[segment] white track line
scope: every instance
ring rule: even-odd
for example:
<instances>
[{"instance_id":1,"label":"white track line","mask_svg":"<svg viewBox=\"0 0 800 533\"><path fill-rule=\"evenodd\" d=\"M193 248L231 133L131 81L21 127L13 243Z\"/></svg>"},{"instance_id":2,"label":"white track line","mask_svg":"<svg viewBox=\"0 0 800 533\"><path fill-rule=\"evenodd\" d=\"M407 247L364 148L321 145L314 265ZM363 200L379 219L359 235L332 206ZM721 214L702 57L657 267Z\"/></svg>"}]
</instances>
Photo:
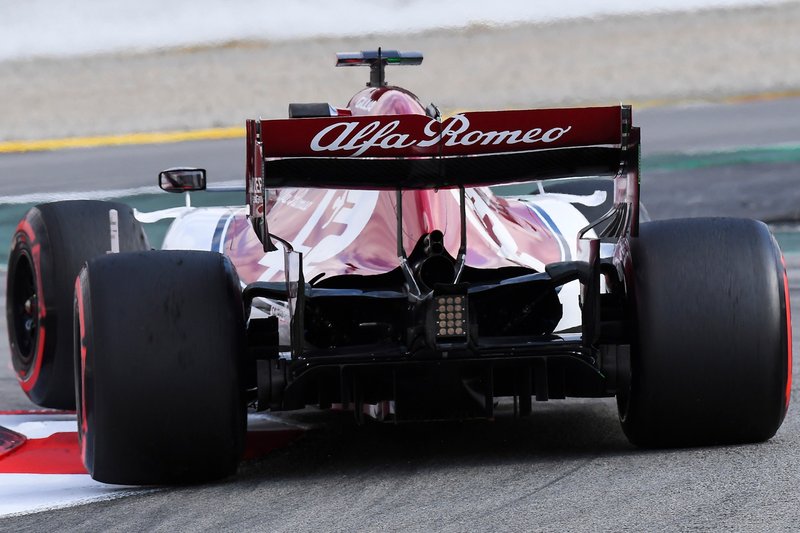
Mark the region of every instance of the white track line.
<instances>
[{"instance_id":1,"label":"white track line","mask_svg":"<svg viewBox=\"0 0 800 533\"><path fill-rule=\"evenodd\" d=\"M16 195L0 196L0 204L14 205L29 204L67 200L107 200L133 196L159 194L164 193L156 186L142 186L133 188L104 190L65 192L44 192ZM209 184L209 188L242 186L245 179L241 180L231 180Z\"/></svg>"}]
</instances>

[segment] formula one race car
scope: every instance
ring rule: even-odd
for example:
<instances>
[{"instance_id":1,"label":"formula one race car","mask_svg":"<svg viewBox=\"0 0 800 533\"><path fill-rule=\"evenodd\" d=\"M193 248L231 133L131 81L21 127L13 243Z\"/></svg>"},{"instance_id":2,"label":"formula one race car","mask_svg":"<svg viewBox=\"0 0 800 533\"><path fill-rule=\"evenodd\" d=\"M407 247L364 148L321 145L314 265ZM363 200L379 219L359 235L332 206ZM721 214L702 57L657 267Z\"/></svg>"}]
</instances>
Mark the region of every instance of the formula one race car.
<instances>
[{"instance_id":1,"label":"formula one race car","mask_svg":"<svg viewBox=\"0 0 800 533\"><path fill-rule=\"evenodd\" d=\"M45 407L77 408L83 461L94 479L121 484L160 484L209 480L234 473L243 450L247 409L281 411L313 406L351 409L359 421L365 417L395 421L492 416L500 397L521 417L531 412L533 402L569 397L616 397L624 433L638 446L654 447L756 442L771 438L782 423L790 398L791 356L789 293L780 250L764 223L740 219L639 220L639 135L628 106L459 113L446 119L407 90L385 84L385 66L422 63L422 54L380 50L338 55L338 66L370 66L371 80L343 109L324 104L290 104L288 119L246 121L246 206L234 208L180 208L141 214L119 203L84 201L50 203L31 208L15 231L8 273L8 325L14 365L22 387L33 401ZM160 173L161 188L174 192L206 189L205 170L177 167ZM161 250L151 251L141 223L175 217Z\"/></svg>"}]
</instances>

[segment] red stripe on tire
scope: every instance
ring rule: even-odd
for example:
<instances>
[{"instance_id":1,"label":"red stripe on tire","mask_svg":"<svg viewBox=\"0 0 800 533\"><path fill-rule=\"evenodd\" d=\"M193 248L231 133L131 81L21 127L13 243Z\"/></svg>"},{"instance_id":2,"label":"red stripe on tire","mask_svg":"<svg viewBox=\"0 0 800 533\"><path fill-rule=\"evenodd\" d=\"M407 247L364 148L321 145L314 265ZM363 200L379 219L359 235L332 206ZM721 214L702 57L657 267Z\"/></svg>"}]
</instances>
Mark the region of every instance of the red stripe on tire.
<instances>
[{"instance_id":1,"label":"red stripe on tire","mask_svg":"<svg viewBox=\"0 0 800 533\"><path fill-rule=\"evenodd\" d=\"M22 233L27 237L30 246L34 269L36 277L36 288L38 304L39 321L37 339L36 353L33 364L33 368L28 371L24 376L19 373L17 375L21 387L26 393L32 390L35 386L39 376L44 355L45 342L46 334L44 322L46 315L46 308L41 275L41 264L40 251L41 247L37 240L32 227L26 219L22 219L18 225L16 231L18 233Z\"/></svg>"},{"instance_id":2,"label":"red stripe on tire","mask_svg":"<svg viewBox=\"0 0 800 533\"><path fill-rule=\"evenodd\" d=\"M784 269L784 292L786 313L787 339L787 374L785 396L785 405L787 410L790 402L792 381L792 371L793 355L791 315L790 296L788 277L785 259L781 253L781 259Z\"/></svg>"},{"instance_id":3,"label":"red stripe on tire","mask_svg":"<svg viewBox=\"0 0 800 533\"><path fill-rule=\"evenodd\" d=\"M80 404L78 405L79 419L79 426L78 439L80 447L80 458L85 465L86 453L86 436L88 429L86 402L85 374L87 350L86 343L86 335L84 306L81 281L81 275L76 276L75 287L75 293L77 301L77 308L80 334L80 377L81 381L80 386Z\"/></svg>"}]
</instances>

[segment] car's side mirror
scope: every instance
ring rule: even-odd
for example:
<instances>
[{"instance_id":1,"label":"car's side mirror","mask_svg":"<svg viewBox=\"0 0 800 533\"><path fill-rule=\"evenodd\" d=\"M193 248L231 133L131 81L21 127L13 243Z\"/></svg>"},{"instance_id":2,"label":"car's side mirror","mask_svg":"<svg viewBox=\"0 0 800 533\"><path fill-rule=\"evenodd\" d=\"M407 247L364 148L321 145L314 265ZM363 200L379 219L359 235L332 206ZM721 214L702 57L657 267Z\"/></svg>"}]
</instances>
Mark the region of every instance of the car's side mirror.
<instances>
[{"instance_id":1,"label":"car's side mirror","mask_svg":"<svg viewBox=\"0 0 800 533\"><path fill-rule=\"evenodd\" d=\"M159 187L164 191L177 193L204 190L206 189L206 170L197 168L171 168L159 172Z\"/></svg>"}]
</instances>

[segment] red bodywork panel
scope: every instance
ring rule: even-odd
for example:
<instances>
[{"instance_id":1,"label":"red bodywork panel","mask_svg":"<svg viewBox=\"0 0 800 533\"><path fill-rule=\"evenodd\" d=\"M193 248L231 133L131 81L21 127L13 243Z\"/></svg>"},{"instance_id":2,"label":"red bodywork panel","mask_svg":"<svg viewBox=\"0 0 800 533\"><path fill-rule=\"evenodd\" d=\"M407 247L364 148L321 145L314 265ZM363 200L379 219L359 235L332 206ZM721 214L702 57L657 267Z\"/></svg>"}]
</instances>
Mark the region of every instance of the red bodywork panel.
<instances>
[{"instance_id":1,"label":"red bodywork panel","mask_svg":"<svg viewBox=\"0 0 800 533\"><path fill-rule=\"evenodd\" d=\"M292 243L294 249L304 253L304 269L307 280L322 272L328 276L346 274L374 275L384 273L398 267L396 236L396 199L394 191L357 191L322 189L284 189L277 192L266 219L271 232ZM467 190L467 265L479 268L496 268L508 266L523 266L540 270L545 264L563 259L558 237L545 223L538 214L521 202L495 197L486 187ZM436 229L442 231L445 237L445 247L452 256L456 256L460 241L460 225L458 195L454 190L417 190L403 192L403 243L408 254L422 236ZM283 254L264 254L263 247L248 223L241 219L227 235L229 254L236 259L238 273L245 283L257 280L283 281Z\"/></svg>"}]
</instances>

